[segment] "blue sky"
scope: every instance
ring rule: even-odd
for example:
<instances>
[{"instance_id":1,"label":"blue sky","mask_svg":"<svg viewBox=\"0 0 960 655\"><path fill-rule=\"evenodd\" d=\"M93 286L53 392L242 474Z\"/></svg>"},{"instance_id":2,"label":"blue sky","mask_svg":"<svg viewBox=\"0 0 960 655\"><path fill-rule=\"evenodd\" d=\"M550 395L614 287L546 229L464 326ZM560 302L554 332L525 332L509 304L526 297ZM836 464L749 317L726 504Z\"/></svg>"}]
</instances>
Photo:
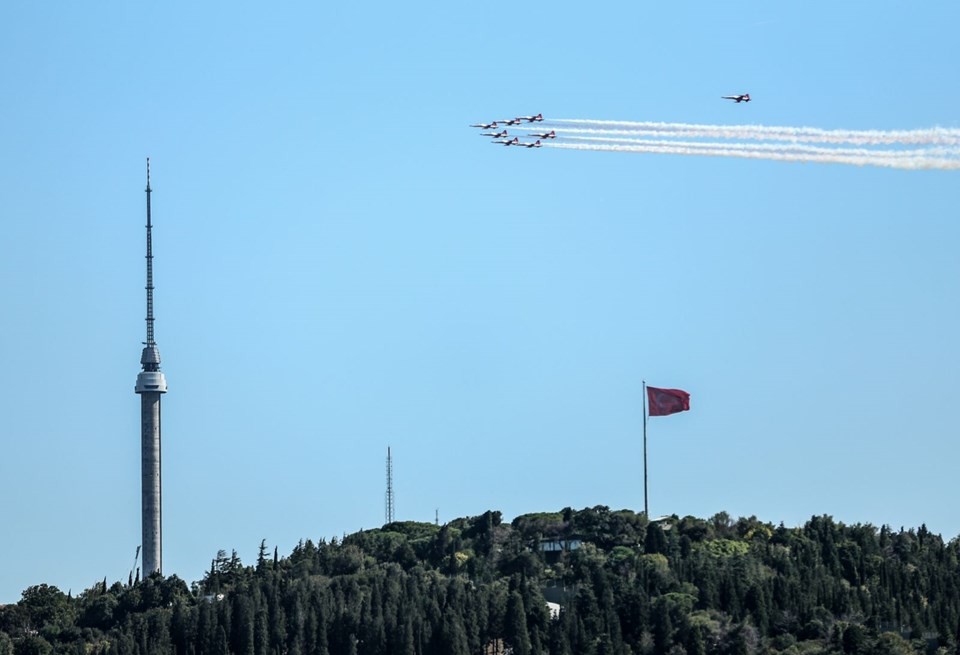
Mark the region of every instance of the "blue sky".
<instances>
[{"instance_id":1,"label":"blue sky","mask_svg":"<svg viewBox=\"0 0 960 655\"><path fill-rule=\"evenodd\" d=\"M429 521L501 510L505 515L598 505L643 509L641 382L690 391L692 411L649 421L650 513L708 516L721 511L795 525L824 512L846 522L928 527L950 539L960 534L954 464L960 456L955 408L960 385L958 173L696 157L490 147L466 124L531 112L562 118L885 129L960 127L960 48L956 2L751 2L492 5L422 2L328 7L298 1L271 8L244 2L79 5L12 2L0 6L0 51L5 89L0 107L0 363L0 602L15 602L27 586L44 582L77 593L104 578L126 580L140 536L139 402L133 390L144 332L144 158L152 158L157 337L170 390L163 400L164 571L196 581L221 547L251 563L262 538L285 554L302 538L325 538L383 524L386 446L393 448L397 519ZM737 106L718 97L744 91L755 101Z\"/></svg>"}]
</instances>

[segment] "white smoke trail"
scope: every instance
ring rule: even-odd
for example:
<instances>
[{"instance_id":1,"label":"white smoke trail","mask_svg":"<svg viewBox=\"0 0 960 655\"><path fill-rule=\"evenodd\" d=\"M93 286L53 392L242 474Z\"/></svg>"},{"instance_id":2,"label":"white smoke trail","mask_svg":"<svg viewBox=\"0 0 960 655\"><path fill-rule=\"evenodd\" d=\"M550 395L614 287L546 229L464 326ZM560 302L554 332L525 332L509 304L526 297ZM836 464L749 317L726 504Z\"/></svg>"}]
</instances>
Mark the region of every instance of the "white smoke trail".
<instances>
[{"instance_id":1,"label":"white smoke trail","mask_svg":"<svg viewBox=\"0 0 960 655\"><path fill-rule=\"evenodd\" d=\"M724 144L704 144L695 147L678 145L651 145L609 144L595 143L591 144L543 143L544 147L563 149L641 153L691 155L773 160L782 161L848 164L862 166L873 166L902 169L947 169L960 170L960 159L954 159L922 155L918 156L889 157L884 156L836 154L830 152L822 154L793 152L777 150L739 149L724 147Z\"/></svg>"},{"instance_id":2,"label":"white smoke trail","mask_svg":"<svg viewBox=\"0 0 960 655\"><path fill-rule=\"evenodd\" d=\"M656 129L606 129L559 127L550 126L559 138L586 138L571 135L621 136L625 138L645 136L667 138L702 138L747 139L757 141L784 141L790 143L831 143L853 145L924 145L915 141L911 142L888 141L870 144L856 141L848 141L839 139L813 138L788 138L776 139L766 136L762 138L740 129L748 126L729 126L722 130L690 129L678 130ZM947 147L953 145L949 138L939 138L929 144Z\"/></svg>"},{"instance_id":3,"label":"white smoke trail","mask_svg":"<svg viewBox=\"0 0 960 655\"><path fill-rule=\"evenodd\" d=\"M940 127L910 130L826 130L821 128L750 125L721 125L651 122L608 121L582 119L552 119L543 123L558 131L568 131L621 134L660 134L664 136L690 136L735 139L770 140L816 143L828 143L862 145L960 145L960 129Z\"/></svg>"},{"instance_id":4,"label":"white smoke trail","mask_svg":"<svg viewBox=\"0 0 960 655\"><path fill-rule=\"evenodd\" d=\"M561 139L592 142L652 146L668 146L707 149L725 149L755 151L788 152L824 155L866 156L911 158L935 156L944 159L960 156L960 147L955 148L943 147L914 149L884 150L865 148L822 147L791 143L781 144L759 143L754 144L714 142L695 142L671 140L657 140L588 136L565 136Z\"/></svg>"},{"instance_id":5,"label":"white smoke trail","mask_svg":"<svg viewBox=\"0 0 960 655\"><path fill-rule=\"evenodd\" d=\"M549 119L538 125L520 126L530 138L546 129L555 131L556 140L543 139L542 146L565 149L731 157L787 161L833 163L911 169L960 169L960 129L940 127L910 130L827 130L818 128L752 125L722 125L652 122L607 121L584 119Z\"/></svg>"}]
</instances>

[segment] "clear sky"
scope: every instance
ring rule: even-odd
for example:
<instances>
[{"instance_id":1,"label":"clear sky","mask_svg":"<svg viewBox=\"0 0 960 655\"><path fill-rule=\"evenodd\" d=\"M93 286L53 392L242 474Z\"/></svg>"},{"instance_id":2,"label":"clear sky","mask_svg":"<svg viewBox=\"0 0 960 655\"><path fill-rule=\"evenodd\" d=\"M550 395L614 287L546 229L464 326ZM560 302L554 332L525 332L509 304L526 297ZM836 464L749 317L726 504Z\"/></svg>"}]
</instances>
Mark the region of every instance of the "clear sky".
<instances>
[{"instance_id":1,"label":"clear sky","mask_svg":"<svg viewBox=\"0 0 960 655\"><path fill-rule=\"evenodd\" d=\"M16 602L25 587L45 582L78 593L100 579L126 580L140 538L139 401L133 390L144 334L145 158L151 157L158 343L170 391L163 399L164 572L197 581L221 547L252 563L262 538L286 555L300 538L327 538L383 524L386 447L393 449L397 519L432 522L499 509L507 519L528 512L598 505L643 509L641 382L690 391L692 411L649 420L650 512L707 517L722 511L795 526L820 513L850 523L929 528L949 539L960 534L956 463L960 458L957 399L960 388L960 173L647 154L491 147L467 124L531 112L561 118L884 129L960 127L960 4L954 1L744 1L717 3L281 3L3 3L0 7L0 500L0 602ZM754 102L736 105L719 96L747 92Z\"/></svg>"}]
</instances>

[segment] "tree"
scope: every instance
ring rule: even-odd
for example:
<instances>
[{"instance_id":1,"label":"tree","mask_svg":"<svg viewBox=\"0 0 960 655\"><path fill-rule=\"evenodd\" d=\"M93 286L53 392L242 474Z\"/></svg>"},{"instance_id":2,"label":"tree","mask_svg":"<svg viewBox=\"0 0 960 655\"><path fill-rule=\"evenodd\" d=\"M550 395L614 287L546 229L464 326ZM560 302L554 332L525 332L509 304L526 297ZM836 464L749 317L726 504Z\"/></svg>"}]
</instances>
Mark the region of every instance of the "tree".
<instances>
[{"instance_id":1,"label":"tree","mask_svg":"<svg viewBox=\"0 0 960 655\"><path fill-rule=\"evenodd\" d=\"M673 643L673 623L670 614L670 609L669 604L665 597L660 596L654 604L653 623L653 635L656 652L665 654Z\"/></svg>"},{"instance_id":2,"label":"tree","mask_svg":"<svg viewBox=\"0 0 960 655\"><path fill-rule=\"evenodd\" d=\"M761 583L755 583L748 589L745 600L745 607L750 613L756 626L761 634L766 634L768 629L769 622L768 615L768 603L765 590Z\"/></svg>"},{"instance_id":3,"label":"tree","mask_svg":"<svg viewBox=\"0 0 960 655\"><path fill-rule=\"evenodd\" d=\"M444 613L444 616L440 626L440 651L445 655L470 655L470 650L464 626L459 614L452 607L448 606Z\"/></svg>"},{"instance_id":4,"label":"tree","mask_svg":"<svg viewBox=\"0 0 960 655\"><path fill-rule=\"evenodd\" d=\"M268 551L266 544L266 539L262 539L261 543L259 547L256 569L258 573L264 571L266 567L266 555Z\"/></svg>"},{"instance_id":5,"label":"tree","mask_svg":"<svg viewBox=\"0 0 960 655\"><path fill-rule=\"evenodd\" d=\"M866 650L867 640L867 635L865 629L860 624L850 624L843 630L842 637L842 646L843 652L847 655L856 655Z\"/></svg>"},{"instance_id":6,"label":"tree","mask_svg":"<svg viewBox=\"0 0 960 655\"><path fill-rule=\"evenodd\" d=\"M183 602L178 602L174 606L170 622L170 632L172 644L174 648L174 655L187 655L190 643L193 637L192 630L193 624L196 616L194 611Z\"/></svg>"},{"instance_id":7,"label":"tree","mask_svg":"<svg viewBox=\"0 0 960 655\"><path fill-rule=\"evenodd\" d=\"M915 652L908 642L899 635L892 632L885 632L880 635L871 651L872 655L914 655Z\"/></svg>"},{"instance_id":8,"label":"tree","mask_svg":"<svg viewBox=\"0 0 960 655\"><path fill-rule=\"evenodd\" d=\"M114 613L119 604L115 595L109 592L98 594L89 599L83 598L83 608L77 622L78 626L106 630L113 626L114 618Z\"/></svg>"},{"instance_id":9,"label":"tree","mask_svg":"<svg viewBox=\"0 0 960 655\"><path fill-rule=\"evenodd\" d=\"M651 523L647 525L644 547L644 552L648 554L665 554L667 551L667 540L662 530L658 524Z\"/></svg>"},{"instance_id":10,"label":"tree","mask_svg":"<svg viewBox=\"0 0 960 655\"><path fill-rule=\"evenodd\" d=\"M253 602L248 595L241 593L233 593L231 601L232 617L230 622L231 632L229 643L231 652L236 655L255 655L255 649L254 630L255 626Z\"/></svg>"},{"instance_id":11,"label":"tree","mask_svg":"<svg viewBox=\"0 0 960 655\"><path fill-rule=\"evenodd\" d=\"M256 611L254 626L254 651L255 655L268 655L269 649L269 631L267 617L267 611L265 607L259 607Z\"/></svg>"},{"instance_id":12,"label":"tree","mask_svg":"<svg viewBox=\"0 0 960 655\"><path fill-rule=\"evenodd\" d=\"M198 655L210 655L216 652L216 633L217 625L216 616L213 610L212 603L204 600L199 605L197 621L197 627L194 639L195 648Z\"/></svg>"},{"instance_id":13,"label":"tree","mask_svg":"<svg viewBox=\"0 0 960 655\"><path fill-rule=\"evenodd\" d=\"M15 643L14 650L14 655L50 655L53 650L51 644L41 636L35 635L29 635L20 639Z\"/></svg>"},{"instance_id":14,"label":"tree","mask_svg":"<svg viewBox=\"0 0 960 655\"><path fill-rule=\"evenodd\" d=\"M733 648L732 652L736 655L753 655L758 652L759 645L760 641L757 629L747 620L738 625L733 635Z\"/></svg>"},{"instance_id":15,"label":"tree","mask_svg":"<svg viewBox=\"0 0 960 655\"><path fill-rule=\"evenodd\" d=\"M66 594L62 593L57 587L44 584L31 586L22 593L22 598L18 605L24 612L30 624L35 631L44 629L57 631L74 623L76 613Z\"/></svg>"},{"instance_id":16,"label":"tree","mask_svg":"<svg viewBox=\"0 0 960 655\"><path fill-rule=\"evenodd\" d=\"M510 595L508 599L505 626L505 639L513 648L514 655L531 655L531 646L529 634L527 628L526 614L522 597L519 592L515 590Z\"/></svg>"},{"instance_id":17,"label":"tree","mask_svg":"<svg viewBox=\"0 0 960 655\"><path fill-rule=\"evenodd\" d=\"M223 626L218 626L216 637L216 647L214 651L216 655L231 655L225 630L224 630Z\"/></svg>"}]
</instances>

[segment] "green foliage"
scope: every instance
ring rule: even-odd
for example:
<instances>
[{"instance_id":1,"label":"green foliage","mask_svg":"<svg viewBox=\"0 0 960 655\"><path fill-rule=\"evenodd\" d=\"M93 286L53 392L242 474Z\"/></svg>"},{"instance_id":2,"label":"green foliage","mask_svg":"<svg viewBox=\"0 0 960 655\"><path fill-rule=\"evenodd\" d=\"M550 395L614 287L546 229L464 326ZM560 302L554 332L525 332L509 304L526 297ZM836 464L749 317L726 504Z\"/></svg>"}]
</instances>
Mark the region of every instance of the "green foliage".
<instances>
[{"instance_id":1,"label":"green foliage","mask_svg":"<svg viewBox=\"0 0 960 655\"><path fill-rule=\"evenodd\" d=\"M911 647L910 643L898 634L891 632L883 632L877 639L872 651L873 655L913 655L916 651Z\"/></svg>"},{"instance_id":2,"label":"green foliage","mask_svg":"<svg viewBox=\"0 0 960 655\"><path fill-rule=\"evenodd\" d=\"M506 642L513 648L513 652L517 655L531 655L531 645L523 599L518 591L513 591L508 600L504 634Z\"/></svg>"},{"instance_id":3,"label":"green foliage","mask_svg":"<svg viewBox=\"0 0 960 655\"><path fill-rule=\"evenodd\" d=\"M563 537L568 526L564 521L562 513L556 512L554 513L537 513L521 515L513 520L511 524L512 528L519 533L524 540L538 540L545 537Z\"/></svg>"},{"instance_id":4,"label":"green foliage","mask_svg":"<svg viewBox=\"0 0 960 655\"><path fill-rule=\"evenodd\" d=\"M270 556L264 539L254 566L245 566L235 553L218 552L205 577L190 588L175 576L154 575L134 584L98 582L75 599L46 584L28 588L18 604L0 608L0 655L63 653L90 655L193 655L238 654L476 655L512 648L515 655L638 655L645 654L732 655L736 653L906 654L938 648L945 653L958 653L957 635L960 624L960 542L945 542L925 529L895 531L866 525L847 526L827 516L814 517L799 529L770 525L754 517L734 519L722 512L708 519L672 517L649 524L641 513L599 507L522 515L506 525L498 511L455 520L444 526L404 521L319 543L300 542L288 557ZM539 546L547 538L580 546L545 554ZM560 604L559 617L550 619L545 601Z\"/></svg>"},{"instance_id":5,"label":"green foliage","mask_svg":"<svg viewBox=\"0 0 960 655\"><path fill-rule=\"evenodd\" d=\"M693 549L713 558L722 559L743 556L749 552L750 546L747 542L728 539L715 539L694 546Z\"/></svg>"},{"instance_id":6,"label":"green foliage","mask_svg":"<svg viewBox=\"0 0 960 655\"><path fill-rule=\"evenodd\" d=\"M28 635L17 640L14 645L14 655L49 655L53 652L53 647L44 637L35 635Z\"/></svg>"},{"instance_id":7,"label":"green foliage","mask_svg":"<svg viewBox=\"0 0 960 655\"><path fill-rule=\"evenodd\" d=\"M35 630L48 629L61 629L69 625L74 621L76 612L74 606L65 594L55 587L43 584L27 588L22 594L22 599L18 604L25 615L29 625Z\"/></svg>"}]
</instances>

